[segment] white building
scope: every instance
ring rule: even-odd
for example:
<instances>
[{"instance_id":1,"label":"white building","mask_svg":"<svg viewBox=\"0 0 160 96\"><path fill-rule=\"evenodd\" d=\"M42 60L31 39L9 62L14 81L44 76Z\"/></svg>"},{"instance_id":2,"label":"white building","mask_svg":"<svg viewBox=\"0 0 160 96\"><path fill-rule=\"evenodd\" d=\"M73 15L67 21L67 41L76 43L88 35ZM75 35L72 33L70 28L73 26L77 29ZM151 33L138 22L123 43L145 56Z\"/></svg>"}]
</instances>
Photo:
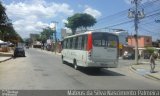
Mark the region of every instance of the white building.
<instances>
[{"instance_id":1,"label":"white building","mask_svg":"<svg viewBox=\"0 0 160 96\"><path fill-rule=\"evenodd\" d=\"M118 35L120 44L125 45L127 44L127 41L126 40L128 36L128 32L124 31L119 31L115 32L112 32Z\"/></svg>"},{"instance_id":2,"label":"white building","mask_svg":"<svg viewBox=\"0 0 160 96\"><path fill-rule=\"evenodd\" d=\"M62 28L61 30L61 34L63 40L66 36L72 35L72 31L68 28Z\"/></svg>"}]
</instances>

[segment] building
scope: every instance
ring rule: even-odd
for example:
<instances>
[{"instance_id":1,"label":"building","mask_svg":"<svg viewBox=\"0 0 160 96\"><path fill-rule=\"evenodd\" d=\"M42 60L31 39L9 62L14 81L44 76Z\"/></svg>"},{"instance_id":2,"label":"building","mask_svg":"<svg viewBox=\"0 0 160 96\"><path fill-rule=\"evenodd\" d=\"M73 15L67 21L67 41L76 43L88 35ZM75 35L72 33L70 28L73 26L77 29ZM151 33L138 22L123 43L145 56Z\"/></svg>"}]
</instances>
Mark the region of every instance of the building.
<instances>
[{"instance_id":1,"label":"building","mask_svg":"<svg viewBox=\"0 0 160 96\"><path fill-rule=\"evenodd\" d=\"M146 47L152 47L152 37L150 36L146 36L142 35L144 36L140 35L142 36L138 36L138 52L140 56L145 58L147 56L145 55L149 53L146 52ZM135 37L133 36L128 36L128 44L129 46L133 46L135 49Z\"/></svg>"},{"instance_id":2,"label":"building","mask_svg":"<svg viewBox=\"0 0 160 96\"><path fill-rule=\"evenodd\" d=\"M8 51L9 47L8 49L8 43L1 40L0 41L0 52L8 52L9 50Z\"/></svg>"},{"instance_id":3,"label":"building","mask_svg":"<svg viewBox=\"0 0 160 96\"><path fill-rule=\"evenodd\" d=\"M128 32L124 31L119 31L115 32L112 32L118 35L119 39L119 43L123 45L126 45L127 43Z\"/></svg>"},{"instance_id":4,"label":"building","mask_svg":"<svg viewBox=\"0 0 160 96\"><path fill-rule=\"evenodd\" d=\"M113 33L117 35L118 35L119 41L119 56L122 56L125 51L130 51L130 49L134 49L132 47L128 46L127 47L127 42L128 32L124 30L120 29L118 30L117 28L116 31L115 29Z\"/></svg>"},{"instance_id":5,"label":"building","mask_svg":"<svg viewBox=\"0 0 160 96\"><path fill-rule=\"evenodd\" d=\"M37 39L39 36L39 34L30 34L30 39L32 44L36 44Z\"/></svg>"},{"instance_id":6,"label":"building","mask_svg":"<svg viewBox=\"0 0 160 96\"><path fill-rule=\"evenodd\" d=\"M138 47L141 48L148 47L152 47L152 37L150 36L138 36ZM128 36L128 45L131 46L135 47L135 40L134 36Z\"/></svg>"},{"instance_id":7,"label":"building","mask_svg":"<svg viewBox=\"0 0 160 96\"><path fill-rule=\"evenodd\" d=\"M62 28L61 31L61 36L63 40L66 36L72 35L72 31L68 28Z\"/></svg>"}]
</instances>

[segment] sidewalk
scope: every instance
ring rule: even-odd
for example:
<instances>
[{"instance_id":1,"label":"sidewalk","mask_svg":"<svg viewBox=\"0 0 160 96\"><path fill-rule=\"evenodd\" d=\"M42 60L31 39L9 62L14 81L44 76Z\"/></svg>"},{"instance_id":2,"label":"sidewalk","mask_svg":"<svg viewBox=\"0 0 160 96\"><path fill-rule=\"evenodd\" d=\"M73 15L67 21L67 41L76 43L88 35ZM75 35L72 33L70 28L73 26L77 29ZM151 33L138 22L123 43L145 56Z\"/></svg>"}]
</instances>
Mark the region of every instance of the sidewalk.
<instances>
[{"instance_id":1,"label":"sidewalk","mask_svg":"<svg viewBox=\"0 0 160 96\"><path fill-rule=\"evenodd\" d=\"M0 63L3 62L4 62L11 59L13 57L0 57Z\"/></svg>"},{"instance_id":2,"label":"sidewalk","mask_svg":"<svg viewBox=\"0 0 160 96\"><path fill-rule=\"evenodd\" d=\"M9 51L11 52L0 52L0 63L11 59L13 54L13 51Z\"/></svg>"},{"instance_id":3,"label":"sidewalk","mask_svg":"<svg viewBox=\"0 0 160 96\"><path fill-rule=\"evenodd\" d=\"M9 52L0 52L0 57L9 57L13 55L13 52L11 51Z\"/></svg>"},{"instance_id":4,"label":"sidewalk","mask_svg":"<svg viewBox=\"0 0 160 96\"><path fill-rule=\"evenodd\" d=\"M37 48L31 48L33 49L37 49L35 50L39 51L51 54L56 55L61 55L61 53L55 52L57 53L54 52L41 49Z\"/></svg>"},{"instance_id":5,"label":"sidewalk","mask_svg":"<svg viewBox=\"0 0 160 96\"><path fill-rule=\"evenodd\" d=\"M146 62L140 61L140 64L138 65L132 65L131 68L132 70L141 75L148 78L153 79L160 80L160 60L156 60L155 63L156 61L155 72L156 73L150 73L150 66L149 61L144 61Z\"/></svg>"}]
</instances>

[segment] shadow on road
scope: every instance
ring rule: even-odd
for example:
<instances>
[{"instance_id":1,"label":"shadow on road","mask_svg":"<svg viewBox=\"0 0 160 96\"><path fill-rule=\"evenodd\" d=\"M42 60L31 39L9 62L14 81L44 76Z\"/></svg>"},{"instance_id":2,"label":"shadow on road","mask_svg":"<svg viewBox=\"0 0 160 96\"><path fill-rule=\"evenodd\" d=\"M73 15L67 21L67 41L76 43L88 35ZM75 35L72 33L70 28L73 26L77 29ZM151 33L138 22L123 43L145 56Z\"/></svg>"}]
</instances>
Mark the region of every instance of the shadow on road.
<instances>
[{"instance_id":1,"label":"shadow on road","mask_svg":"<svg viewBox=\"0 0 160 96\"><path fill-rule=\"evenodd\" d=\"M94 68L81 68L78 70L76 71L79 71L85 74L92 76L124 76L126 75L122 74L109 70L108 70L105 68L98 69ZM69 63L64 64L73 68L74 71L73 65Z\"/></svg>"},{"instance_id":2,"label":"shadow on road","mask_svg":"<svg viewBox=\"0 0 160 96\"><path fill-rule=\"evenodd\" d=\"M103 68L98 70L90 68L86 68L84 69L85 68L79 70L79 71L91 76L126 76L124 75L119 73L109 70Z\"/></svg>"},{"instance_id":3,"label":"shadow on road","mask_svg":"<svg viewBox=\"0 0 160 96\"><path fill-rule=\"evenodd\" d=\"M26 55L24 56L12 56L13 59L19 58L23 58L28 57Z\"/></svg>"}]
</instances>

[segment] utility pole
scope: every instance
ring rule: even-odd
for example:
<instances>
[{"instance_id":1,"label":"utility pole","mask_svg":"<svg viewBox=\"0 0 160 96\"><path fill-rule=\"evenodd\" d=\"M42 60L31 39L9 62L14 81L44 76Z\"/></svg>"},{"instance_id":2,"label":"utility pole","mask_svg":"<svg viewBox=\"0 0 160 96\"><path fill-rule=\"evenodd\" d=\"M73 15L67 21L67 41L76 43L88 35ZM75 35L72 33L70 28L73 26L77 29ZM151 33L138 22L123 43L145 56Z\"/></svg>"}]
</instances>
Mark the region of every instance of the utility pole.
<instances>
[{"instance_id":1,"label":"utility pole","mask_svg":"<svg viewBox=\"0 0 160 96\"><path fill-rule=\"evenodd\" d=\"M134 4L135 8L134 6L134 9L129 9L128 16L130 18L134 18L135 33L134 38L135 36L135 64L138 64L138 27L139 19L141 19L145 17L144 13L144 9L140 8L142 9L139 9L139 5L142 0L132 0L131 3Z\"/></svg>"},{"instance_id":2,"label":"utility pole","mask_svg":"<svg viewBox=\"0 0 160 96\"><path fill-rule=\"evenodd\" d=\"M57 21L53 21L51 22L55 24L55 30L54 34L55 38L55 53L56 55L57 45L57 36L56 35L57 31L56 33L57 29L56 31L58 23Z\"/></svg>"}]
</instances>

